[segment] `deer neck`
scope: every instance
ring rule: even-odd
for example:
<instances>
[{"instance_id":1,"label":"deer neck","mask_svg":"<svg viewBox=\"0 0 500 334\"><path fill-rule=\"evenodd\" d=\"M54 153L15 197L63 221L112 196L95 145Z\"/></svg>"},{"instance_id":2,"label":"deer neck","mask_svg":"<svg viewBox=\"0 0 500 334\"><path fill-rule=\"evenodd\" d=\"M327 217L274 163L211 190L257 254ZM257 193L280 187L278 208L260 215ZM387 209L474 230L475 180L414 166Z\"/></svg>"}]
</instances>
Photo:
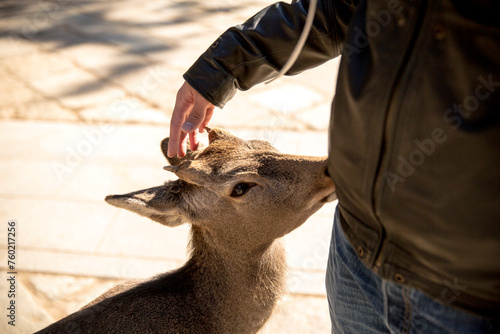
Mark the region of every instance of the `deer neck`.
<instances>
[{"instance_id":1,"label":"deer neck","mask_svg":"<svg viewBox=\"0 0 500 334\"><path fill-rule=\"evenodd\" d=\"M230 326L240 323L239 333L245 332L244 328L252 327L254 332L268 319L277 301L284 291L286 270L285 250L278 239L260 249L242 252L234 251L229 255L225 250L213 246L202 229L193 226L191 230L191 244L192 252L190 262L200 273L196 284L207 289L212 289L212 296L221 315L221 321L226 323Z\"/></svg>"}]
</instances>

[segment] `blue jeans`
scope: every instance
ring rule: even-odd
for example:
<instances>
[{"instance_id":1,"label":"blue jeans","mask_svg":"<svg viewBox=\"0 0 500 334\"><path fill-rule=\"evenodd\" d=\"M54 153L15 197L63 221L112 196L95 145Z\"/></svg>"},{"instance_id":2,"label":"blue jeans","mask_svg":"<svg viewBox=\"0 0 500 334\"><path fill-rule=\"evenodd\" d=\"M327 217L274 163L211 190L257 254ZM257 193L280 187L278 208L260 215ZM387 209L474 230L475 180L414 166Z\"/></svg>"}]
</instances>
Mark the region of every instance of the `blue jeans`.
<instances>
[{"instance_id":1,"label":"blue jeans","mask_svg":"<svg viewBox=\"0 0 500 334\"><path fill-rule=\"evenodd\" d=\"M334 224L326 278L326 285L332 325L332 333L338 334L343 333L365 334L374 333L420 333L424 334L443 333L499 333L499 327L482 318L450 307L425 295L421 291L384 280L372 271L361 262L342 231L338 209L335 215Z\"/></svg>"}]
</instances>

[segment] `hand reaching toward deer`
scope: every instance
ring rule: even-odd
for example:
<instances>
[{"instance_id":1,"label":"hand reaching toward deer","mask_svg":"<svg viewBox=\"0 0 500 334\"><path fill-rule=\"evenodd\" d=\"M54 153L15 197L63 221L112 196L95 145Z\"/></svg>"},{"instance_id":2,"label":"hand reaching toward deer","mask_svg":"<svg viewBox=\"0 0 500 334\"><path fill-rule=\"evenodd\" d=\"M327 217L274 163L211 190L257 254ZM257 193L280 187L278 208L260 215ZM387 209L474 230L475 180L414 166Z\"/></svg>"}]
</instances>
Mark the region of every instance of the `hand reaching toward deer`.
<instances>
[{"instance_id":1,"label":"hand reaching toward deer","mask_svg":"<svg viewBox=\"0 0 500 334\"><path fill-rule=\"evenodd\" d=\"M215 106L204 98L185 81L177 93L176 100L171 120L170 129L170 139L168 149L168 156L171 157L177 156L184 157L186 153L186 139L189 134L190 149L195 150L199 144L198 133L201 133L210 120L213 114Z\"/></svg>"}]
</instances>

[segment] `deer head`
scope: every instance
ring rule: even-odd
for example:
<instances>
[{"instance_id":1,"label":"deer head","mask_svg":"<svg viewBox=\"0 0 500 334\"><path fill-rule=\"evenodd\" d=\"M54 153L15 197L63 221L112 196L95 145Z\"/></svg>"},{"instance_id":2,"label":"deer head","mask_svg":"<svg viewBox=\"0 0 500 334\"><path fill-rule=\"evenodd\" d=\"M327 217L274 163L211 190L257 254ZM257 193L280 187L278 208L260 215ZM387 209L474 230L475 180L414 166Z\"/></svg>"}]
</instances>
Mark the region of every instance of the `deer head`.
<instances>
[{"instance_id":1,"label":"deer head","mask_svg":"<svg viewBox=\"0 0 500 334\"><path fill-rule=\"evenodd\" d=\"M109 204L135 212L167 226L176 226L183 223L190 223L201 231L214 247L231 252L238 250L252 252L270 245L274 239L281 237L299 226L325 203L335 199L334 186L328 175L326 158L282 154L267 142L258 140L245 141L221 129L211 129L209 133L209 144L206 148L188 152L184 158L167 158L168 137L163 140L161 146L164 155L170 163L165 169L176 174L177 180L167 182L163 185L122 195L107 196L106 200Z\"/></svg>"}]
</instances>

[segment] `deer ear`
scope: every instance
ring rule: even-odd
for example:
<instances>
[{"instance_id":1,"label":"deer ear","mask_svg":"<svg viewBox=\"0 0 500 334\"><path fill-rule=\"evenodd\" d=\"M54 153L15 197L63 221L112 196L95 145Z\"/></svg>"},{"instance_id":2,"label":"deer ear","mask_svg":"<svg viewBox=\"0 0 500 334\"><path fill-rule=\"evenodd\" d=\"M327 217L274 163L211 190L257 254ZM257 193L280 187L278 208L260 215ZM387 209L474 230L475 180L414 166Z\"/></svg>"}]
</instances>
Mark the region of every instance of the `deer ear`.
<instances>
[{"instance_id":1,"label":"deer ear","mask_svg":"<svg viewBox=\"0 0 500 334\"><path fill-rule=\"evenodd\" d=\"M187 155L182 158L176 157L178 156L172 157L168 157L167 153L168 151L168 145L169 139L168 137L164 139L163 139L161 143L161 150L163 154L168 161L170 165L174 166L178 166L182 161L194 159L199 152L201 152L201 151L203 147L201 143L199 145L198 149L194 151L193 152L190 148L189 142L189 138L187 142L187 150L186 154Z\"/></svg>"},{"instance_id":2,"label":"deer ear","mask_svg":"<svg viewBox=\"0 0 500 334\"><path fill-rule=\"evenodd\" d=\"M131 211L167 226L173 227L182 224L186 220L179 207L180 200L179 193L179 180L169 182L162 186L150 188L121 195L112 195L106 196L105 201L111 205Z\"/></svg>"}]
</instances>

